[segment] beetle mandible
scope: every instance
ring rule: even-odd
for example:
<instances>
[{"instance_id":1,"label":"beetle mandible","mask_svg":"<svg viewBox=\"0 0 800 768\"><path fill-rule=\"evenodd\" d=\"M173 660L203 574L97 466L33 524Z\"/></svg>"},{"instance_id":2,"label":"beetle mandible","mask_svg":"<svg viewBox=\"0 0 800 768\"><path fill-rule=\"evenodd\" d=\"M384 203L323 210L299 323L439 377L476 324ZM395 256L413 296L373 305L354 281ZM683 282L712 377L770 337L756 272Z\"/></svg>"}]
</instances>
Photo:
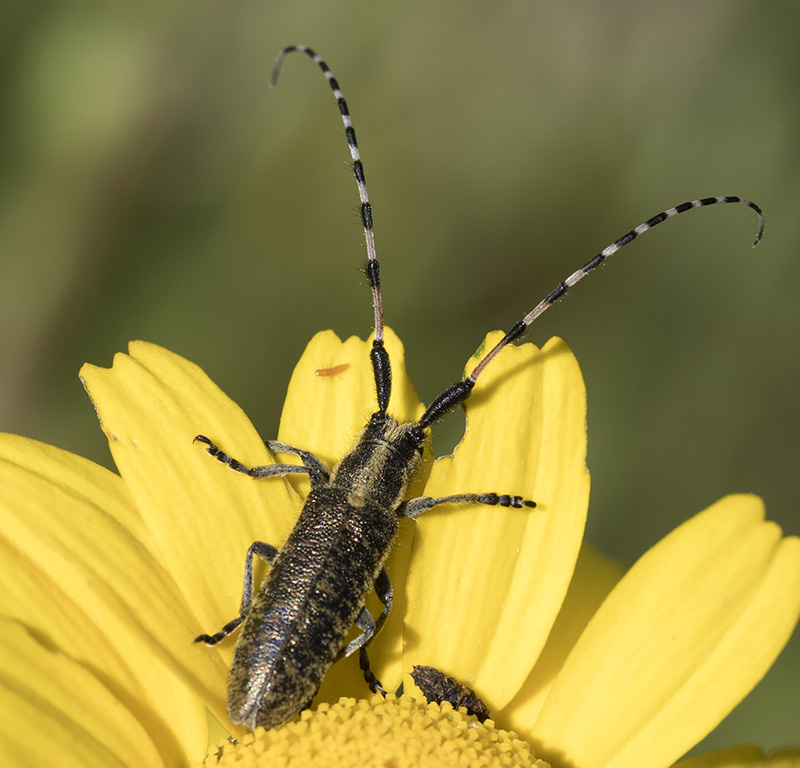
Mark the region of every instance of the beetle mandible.
<instances>
[{"instance_id":1,"label":"beetle mandible","mask_svg":"<svg viewBox=\"0 0 800 768\"><path fill-rule=\"evenodd\" d=\"M265 441L270 451L296 455L302 463L247 467L224 453L210 438L198 434L195 440L204 444L209 454L235 471L259 479L298 473L308 474L311 488L295 526L281 548L259 541L250 544L246 557L240 614L214 635L201 635L194 641L215 645L241 626L228 681L228 710L233 723L274 728L284 723L310 704L325 674L336 661L358 651L364 677L371 690L386 693L370 667L366 647L383 626L392 607L392 590L384 565L401 517L414 518L435 506L446 504L481 504L519 508L536 506L534 501L507 494L492 492L404 499L426 443L428 428L470 395L480 374L505 347L523 335L532 322L607 258L640 235L669 218L695 208L735 202L752 208L759 216L759 227L754 246L762 239L765 217L757 204L737 196L711 197L686 202L661 212L614 241L562 282L509 330L464 379L452 384L436 397L416 423L400 423L387 412L392 384L390 359L384 347L384 328L379 269L374 240L372 213L363 168L349 110L336 79L324 61L307 46L289 46L279 53L270 81L274 86L284 57L293 50L307 55L318 65L329 82L342 117L361 203L361 214L368 256L365 270L372 292L375 334L370 354L378 406L348 454L331 470L310 452L276 441ZM253 559L256 554L272 567L256 594L253 582ZM384 608L376 620L365 607L366 595L374 588ZM344 642L354 624L362 631L354 640Z\"/></svg>"}]
</instances>

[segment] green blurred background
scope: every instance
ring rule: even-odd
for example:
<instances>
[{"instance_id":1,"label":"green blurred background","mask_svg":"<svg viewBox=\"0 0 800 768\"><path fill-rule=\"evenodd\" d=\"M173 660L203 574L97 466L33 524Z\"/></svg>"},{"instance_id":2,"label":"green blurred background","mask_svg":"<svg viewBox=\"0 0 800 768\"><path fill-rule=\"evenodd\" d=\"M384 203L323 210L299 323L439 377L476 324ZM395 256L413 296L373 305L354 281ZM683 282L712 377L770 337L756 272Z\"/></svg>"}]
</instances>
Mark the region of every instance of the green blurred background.
<instances>
[{"instance_id":1,"label":"green blurred background","mask_svg":"<svg viewBox=\"0 0 800 768\"><path fill-rule=\"evenodd\" d=\"M752 252L757 216L736 205L689 213L629 247L538 322L531 340L564 336L581 361L589 396L590 541L627 565L684 519L731 491L757 492L787 533L800 534L797 500L800 243L800 5L793 2L458 2L153 2L77 3L18 0L0 8L0 249L0 426L109 463L107 448L76 375L84 360L105 366L134 337L160 343L198 363L247 411L264 436L274 436L287 379L306 341L320 328L365 336L371 329L369 294L359 271L364 255L355 191L337 110L320 72L304 57L287 60L278 90L265 87L275 54L284 44L309 43L324 55L345 89L358 133L373 201L387 319L406 342L409 366L424 402L455 379L487 329L507 328L569 273L625 231L666 207L698 196L738 194L760 202L769 216L764 244ZM800 639L796 637L765 681L703 745L707 748L750 740L768 748L800 740ZM452 444L459 421L450 418L442 444Z\"/></svg>"}]
</instances>

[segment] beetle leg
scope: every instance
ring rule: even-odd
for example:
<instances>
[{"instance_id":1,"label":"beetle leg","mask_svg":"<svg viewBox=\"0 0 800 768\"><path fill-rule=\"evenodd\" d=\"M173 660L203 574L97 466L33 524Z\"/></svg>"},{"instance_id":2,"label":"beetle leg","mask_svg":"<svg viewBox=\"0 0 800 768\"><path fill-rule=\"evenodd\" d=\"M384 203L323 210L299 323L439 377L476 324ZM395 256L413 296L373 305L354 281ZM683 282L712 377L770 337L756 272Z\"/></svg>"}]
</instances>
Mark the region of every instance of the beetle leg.
<instances>
[{"instance_id":1,"label":"beetle leg","mask_svg":"<svg viewBox=\"0 0 800 768\"><path fill-rule=\"evenodd\" d=\"M195 638L194 643L202 642L209 646L216 645L235 630L244 620L250 611L253 595L253 554L257 555L271 566L277 554L277 548L265 542L252 542L247 552L244 574L242 597L239 616L226 624L220 631L213 635L203 634Z\"/></svg>"},{"instance_id":2,"label":"beetle leg","mask_svg":"<svg viewBox=\"0 0 800 768\"><path fill-rule=\"evenodd\" d=\"M206 451L213 457L235 471L258 479L276 476L284 476L290 474L308 474L313 488L324 484L329 479L329 471L319 459L310 453L286 444L275 441L265 441L265 445L273 451L296 454L303 460L303 465L289 464L279 464L249 467L224 453L208 438L202 435L197 435L193 441L203 443L207 446Z\"/></svg>"},{"instance_id":3,"label":"beetle leg","mask_svg":"<svg viewBox=\"0 0 800 768\"><path fill-rule=\"evenodd\" d=\"M294 454L300 457L304 466L308 469L312 487L325 483L329 480L330 472L328 468L312 453L278 441L269 440L264 442L268 449L274 453L285 453Z\"/></svg>"},{"instance_id":4,"label":"beetle leg","mask_svg":"<svg viewBox=\"0 0 800 768\"><path fill-rule=\"evenodd\" d=\"M363 630L361 634L345 646L339 653L336 660L347 657L357 650L360 650L359 661L365 680L373 692L378 692L385 696L386 692L377 677L372 672L367 653L366 647L373 637L380 631L390 612L392 603L392 589L386 571L382 569L375 581L375 589L384 606L383 610L376 622L365 606L363 607L356 621L356 625Z\"/></svg>"},{"instance_id":5,"label":"beetle leg","mask_svg":"<svg viewBox=\"0 0 800 768\"><path fill-rule=\"evenodd\" d=\"M479 504L517 508L528 507L535 507L536 503L518 496L504 495L493 493L486 493L482 494L459 494L442 497L419 497L409 500L397 513L403 517L414 518L436 505L445 504Z\"/></svg>"}]
</instances>

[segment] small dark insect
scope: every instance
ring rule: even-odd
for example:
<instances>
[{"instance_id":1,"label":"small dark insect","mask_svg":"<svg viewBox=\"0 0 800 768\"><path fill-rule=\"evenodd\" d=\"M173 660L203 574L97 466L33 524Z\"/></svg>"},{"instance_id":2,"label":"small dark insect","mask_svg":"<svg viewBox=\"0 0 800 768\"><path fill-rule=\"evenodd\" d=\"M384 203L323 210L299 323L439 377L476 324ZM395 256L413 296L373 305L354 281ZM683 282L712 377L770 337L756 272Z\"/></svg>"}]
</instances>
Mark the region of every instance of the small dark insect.
<instances>
[{"instance_id":1,"label":"small dark insect","mask_svg":"<svg viewBox=\"0 0 800 768\"><path fill-rule=\"evenodd\" d=\"M343 363L336 366L328 368L317 369L315 372L316 376L327 377L334 376L345 371L350 367L350 363Z\"/></svg>"},{"instance_id":2,"label":"small dark insect","mask_svg":"<svg viewBox=\"0 0 800 768\"><path fill-rule=\"evenodd\" d=\"M429 702L441 703L448 702L456 709L462 707L466 709L468 714L474 715L482 723L490 717L489 709L477 696L472 689L460 683L454 678L450 677L433 667L416 665L411 672L411 677Z\"/></svg>"},{"instance_id":3,"label":"small dark insect","mask_svg":"<svg viewBox=\"0 0 800 768\"><path fill-rule=\"evenodd\" d=\"M385 623L392 605L392 590L384 565L397 531L399 517L414 518L434 507L447 504L476 504L520 508L535 508L535 502L515 495L491 492L405 499L409 484L420 462L429 427L469 397L479 376L504 348L522 336L535 319L566 294L577 282L632 240L667 219L695 208L728 203L743 204L760 214L757 244L763 232L764 218L758 205L739 197L711 197L683 203L658 214L613 242L562 282L508 331L463 380L456 382L437 395L416 423L398 423L388 412L392 383L390 358L384 347L384 326L379 271L374 242L372 210L357 142L348 107L338 84L324 61L307 46L290 46L280 53L273 72L273 85L285 55L296 50L309 56L322 70L334 94L343 121L359 194L368 258L365 270L372 291L375 333L370 356L375 380L377 407L349 452L332 471L307 450L275 441L265 441L270 451L296 455L301 463L248 467L227 455L208 438L200 434L194 439L204 444L209 454L238 473L261 479L300 473L309 475L311 489L296 524L281 549L266 542L253 542L246 553L240 614L214 635L200 635L195 641L214 646L242 625L228 681L228 711L233 723L274 728L286 722L310 704L330 666L358 650L365 681L373 691L385 692L371 669L366 648ZM253 558L257 555L272 567L256 593L253 582ZM374 588L384 607L376 619L365 607L366 595ZM348 643L344 640L354 624L361 633ZM318 370L320 376L341 372L343 367Z\"/></svg>"}]
</instances>

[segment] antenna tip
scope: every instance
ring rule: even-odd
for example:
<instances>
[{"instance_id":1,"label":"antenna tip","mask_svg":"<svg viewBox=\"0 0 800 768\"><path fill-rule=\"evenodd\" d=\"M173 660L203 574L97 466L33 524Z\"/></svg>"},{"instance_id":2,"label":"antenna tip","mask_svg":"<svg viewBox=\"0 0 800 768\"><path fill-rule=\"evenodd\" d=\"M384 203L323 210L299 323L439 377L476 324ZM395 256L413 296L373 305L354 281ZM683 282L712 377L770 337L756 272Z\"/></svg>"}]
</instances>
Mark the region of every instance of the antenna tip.
<instances>
[{"instance_id":1,"label":"antenna tip","mask_svg":"<svg viewBox=\"0 0 800 768\"><path fill-rule=\"evenodd\" d=\"M285 47L281 50L276 58L271 74L269 82L269 87L275 87L277 84L280 71L283 61L288 53L298 50L299 51L306 51L306 46L299 46L293 45Z\"/></svg>"},{"instance_id":2,"label":"antenna tip","mask_svg":"<svg viewBox=\"0 0 800 768\"><path fill-rule=\"evenodd\" d=\"M759 228L755 239L753 243L754 248L758 246L763 236L765 225L765 215L760 207L756 204L750 201L746 201L746 204L754 210L759 215Z\"/></svg>"}]
</instances>

